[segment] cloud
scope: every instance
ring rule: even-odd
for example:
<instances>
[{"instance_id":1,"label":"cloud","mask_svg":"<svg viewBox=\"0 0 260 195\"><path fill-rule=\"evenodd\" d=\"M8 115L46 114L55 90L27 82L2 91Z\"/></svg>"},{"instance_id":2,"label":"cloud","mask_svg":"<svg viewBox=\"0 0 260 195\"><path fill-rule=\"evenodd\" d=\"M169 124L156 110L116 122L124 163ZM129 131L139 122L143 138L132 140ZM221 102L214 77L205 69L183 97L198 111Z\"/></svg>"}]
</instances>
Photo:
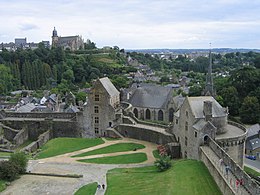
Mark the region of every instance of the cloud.
<instances>
[{"instance_id":1,"label":"cloud","mask_svg":"<svg viewBox=\"0 0 260 195\"><path fill-rule=\"evenodd\" d=\"M33 29L38 29L38 26L34 24L26 23L24 23L19 26L20 30L24 31L35 30Z\"/></svg>"}]
</instances>

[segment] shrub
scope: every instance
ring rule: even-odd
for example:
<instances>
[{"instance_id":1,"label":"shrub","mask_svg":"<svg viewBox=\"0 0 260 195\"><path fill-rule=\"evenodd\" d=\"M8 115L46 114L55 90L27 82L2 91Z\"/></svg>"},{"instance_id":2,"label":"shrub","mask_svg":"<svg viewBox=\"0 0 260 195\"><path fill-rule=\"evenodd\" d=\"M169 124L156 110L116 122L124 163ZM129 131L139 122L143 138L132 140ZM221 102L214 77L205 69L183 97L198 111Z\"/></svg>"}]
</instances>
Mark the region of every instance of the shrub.
<instances>
[{"instance_id":1,"label":"shrub","mask_svg":"<svg viewBox=\"0 0 260 195\"><path fill-rule=\"evenodd\" d=\"M161 170L161 172L166 170L170 168L171 166L171 161L170 156L164 155L162 156L160 156L159 159L157 159L154 163L156 167L157 167L160 172Z\"/></svg>"},{"instance_id":2,"label":"shrub","mask_svg":"<svg viewBox=\"0 0 260 195\"><path fill-rule=\"evenodd\" d=\"M19 175L19 169L15 163L14 162L6 161L1 161L0 164L0 179L4 180L11 181L15 180Z\"/></svg>"},{"instance_id":3,"label":"shrub","mask_svg":"<svg viewBox=\"0 0 260 195\"><path fill-rule=\"evenodd\" d=\"M18 173L21 174L25 173L26 171L28 160L25 154L21 152L17 152L19 153L15 153L11 154L9 161L10 162L14 164L14 166L15 164L18 170Z\"/></svg>"}]
</instances>

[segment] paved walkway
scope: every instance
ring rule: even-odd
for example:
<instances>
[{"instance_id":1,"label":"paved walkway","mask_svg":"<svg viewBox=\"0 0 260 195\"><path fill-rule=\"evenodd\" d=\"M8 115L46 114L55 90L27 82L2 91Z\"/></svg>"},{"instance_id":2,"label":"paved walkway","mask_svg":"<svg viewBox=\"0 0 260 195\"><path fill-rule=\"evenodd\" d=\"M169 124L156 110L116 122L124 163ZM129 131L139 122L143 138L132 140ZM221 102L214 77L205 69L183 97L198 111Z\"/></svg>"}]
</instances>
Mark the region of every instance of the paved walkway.
<instances>
[{"instance_id":1,"label":"paved walkway","mask_svg":"<svg viewBox=\"0 0 260 195\"><path fill-rule=\"evenodd\" d=\"M214 151L212 151L212 149L207 146L201 146L202 151L209 157L211 161L215 166L217 169L219 173L224 179L225 181L233 191L235 193L233 194L242 195L249 195L249 194L244 187L239 185L237 187L236 184L236 179L237 179L229 170L226 174L225 167L226 166L223 162L222 164L220 158L216 155Z\"/></svg>"},{"instance_id":2,"label":"paved walkway","mask_svg":"<svg viewBox=\"0 0 260 195\"><path fill-rule=\"evenodd\" d=\"M28 195L26 194L35 195L45 194L58 195L67 195L72 194L77 191L81 187L90 183L97 182L102 185L105 184L105 189L100 189L96 191L96 195L101 195L105 194L106 186L107 188L106 177L107 171L114 168L127 168L145 166L152 165L155 159L153 156L152 151L156 149L158 145L148 142L139 140L124 138L124 139L112 141L108 141L104 139L105 143L94 147L81 150L57 156L44 159L36 160L30 160L28 166L28 171L35 173L44 173L67 174L80 174L84 176L81 178L70 178L52 177L44 176L24 175L19 179L13 182L2 194L5 195ZM79 162L76 160L91 158L107 156L113 156L123 154L137 153L139 152L143 152L147 154L147 161L142 163L132 164L111 165L103 164L94 164ZM85 152L108 146L117 143L137 143L145 145L146 148L134 151L106 154L89 156L87 157L71 158L71 156L79 154Z\"/></svg>"}]
</instances>

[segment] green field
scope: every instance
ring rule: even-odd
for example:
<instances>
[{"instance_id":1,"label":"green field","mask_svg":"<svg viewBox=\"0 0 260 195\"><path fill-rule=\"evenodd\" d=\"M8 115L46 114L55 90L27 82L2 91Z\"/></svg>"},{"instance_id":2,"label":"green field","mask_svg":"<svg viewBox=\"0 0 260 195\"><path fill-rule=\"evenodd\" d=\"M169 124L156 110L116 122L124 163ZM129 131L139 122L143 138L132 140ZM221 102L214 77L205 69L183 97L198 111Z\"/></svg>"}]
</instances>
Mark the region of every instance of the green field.
<instances>
[{"instance_id":1,"label":"green field","mask_svg":"<svg viewBox=\"0 0 260 195\"><path fill-rule=\"evenodd\" d=\"M116 194L133 195L139 194L146 195L212 195L222 195L217 185L211 176L207 168L202 162L193 160L179 160L173 162L173 166L168 170L164 172L158 172L155 166L149 167L136 168L122 169L114 169L109 171L107 177L108 185L106 195L118 195Z\"/></svg>"},{"instance_id":2,"label":"green field","mask_svg":"<svg viewBox=\"0 0 260 195\"><path fill-rule=\"evenodd\" d=\"M145 153L137 153L133 154L129 154L114 156L105 157L89 159L79 160L77 161L81 162L91 163L104 164L124 164L139 163L143 162L147 160L147 157Z\"/></svg>"},{"instance_id":3,"label":"green field","mask_svg":"<svg viewBox=\"0 0 260 195\"><path fill-rule=\"evenodd\" d=\"M91 147L102 144L105 142L100 138L95 139L77 138L55 138L46 143L42 148L42 149L36 157L38 159L50 157L67 153L72 152L83 149Z\"/></svg>"},{"instance_id":4,"label":"green field","mask_svg":"<svg viewBox=\"0 0 260 195\"><path fill-rule=\"evenodd\" d=\"M118 143L116 144L115 144L91 151L83 153L73 156L71 157L81 157L93 155L100 154L105 154L118 152L133 151L135 148L136 150L145 148L145 146L140 144L132 143Z\"/></svg>"},{"instance_id":5,"label":"green field","mask_svg":"<svg viewBox=\"0 0 260 195\"><path fill-rule=\"evenodd\" d=\"M82 187L77 191L75 191L77 192L73 194L76 195L95 195L97 188L97 182L93 182L95 183L91 183L86 185Z\"/></svg>"}]
</instances>

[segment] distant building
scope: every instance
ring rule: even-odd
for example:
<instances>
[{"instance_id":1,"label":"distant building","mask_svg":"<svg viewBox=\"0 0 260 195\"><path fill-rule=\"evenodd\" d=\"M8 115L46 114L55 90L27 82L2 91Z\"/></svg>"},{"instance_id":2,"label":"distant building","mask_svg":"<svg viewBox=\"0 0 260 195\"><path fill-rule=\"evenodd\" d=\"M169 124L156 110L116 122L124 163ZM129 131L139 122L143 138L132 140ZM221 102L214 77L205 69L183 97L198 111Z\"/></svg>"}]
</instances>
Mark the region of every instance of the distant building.
<instances>
[{"instance_id":1,"label":"distant building","mask_svg":"<svg viewBox=\"0 0 260 195\"><path fill-rule=\"evenodd\" d=\"M248 132L247 136L245 149L245 153L249 155L255 155L259 160L260 158L260 126L259 124L255 124L248 128Z\"/></svg>"},{"instance_id":2,"label":"distant building","mask_svg":"<svg viewBox=\"0 0 260 195\"><path fill-rule=\"evenodd\" d=\"M60 47L64 49L64 50L68 49L72 51L78 50L82 48L84 48L84 42L81 36L75 36L59 37L57 31L54 26L54 29L52 35L52 47Z\"/></svg>"},{"instance_id":3,"label":"distant building","mask_svg":"<svg viewBox=\"0 0 260 195\"><path fill-rule=\"evenodd\" d=\"M15 46L18 48L24 48L27 43L27 42L26 38L15 38Z\"/></svg>"}]
</instances>

